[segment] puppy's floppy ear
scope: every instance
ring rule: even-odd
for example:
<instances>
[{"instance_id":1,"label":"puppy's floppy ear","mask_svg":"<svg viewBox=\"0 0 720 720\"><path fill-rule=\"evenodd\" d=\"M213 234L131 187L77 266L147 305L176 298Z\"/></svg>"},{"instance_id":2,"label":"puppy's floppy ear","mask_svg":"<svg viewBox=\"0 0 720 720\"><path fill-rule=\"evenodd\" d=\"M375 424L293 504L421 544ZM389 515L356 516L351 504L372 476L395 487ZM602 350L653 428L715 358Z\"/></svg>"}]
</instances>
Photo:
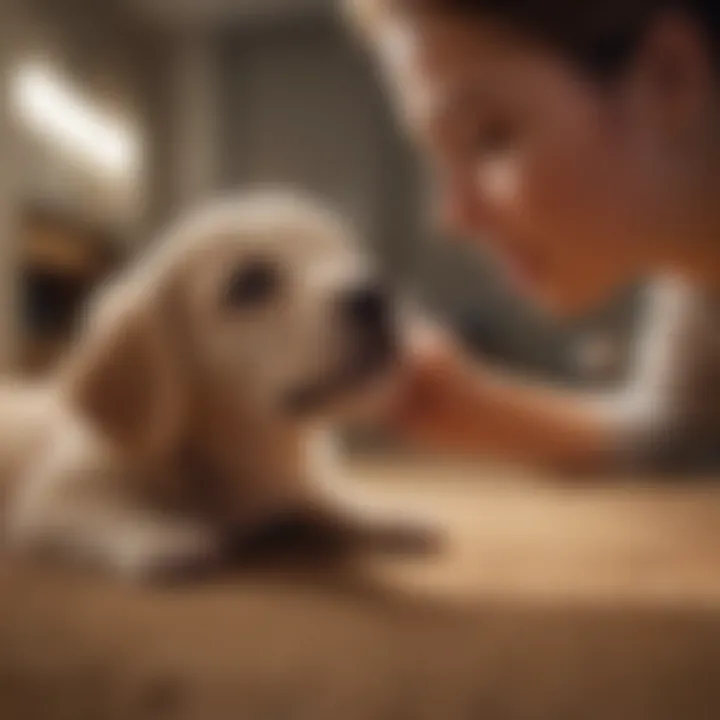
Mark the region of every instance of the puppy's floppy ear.
<instances>
[{"instance_id":1,"label":"puppy's floppy ear","mask_svg":"<svg viewBox=\"0 0 720 720\"><path fill-rule=\"evenodd\" d=\"M185 387L173 338L171 310L157 287L141 287L136 283L124 283L99 298L100 302L90 315L88 327L66 365L62 381L70 401L83 417L112 441L134 456L158 457L169 451L181 432L184 417Z\"/></svg>"}]
</instances>

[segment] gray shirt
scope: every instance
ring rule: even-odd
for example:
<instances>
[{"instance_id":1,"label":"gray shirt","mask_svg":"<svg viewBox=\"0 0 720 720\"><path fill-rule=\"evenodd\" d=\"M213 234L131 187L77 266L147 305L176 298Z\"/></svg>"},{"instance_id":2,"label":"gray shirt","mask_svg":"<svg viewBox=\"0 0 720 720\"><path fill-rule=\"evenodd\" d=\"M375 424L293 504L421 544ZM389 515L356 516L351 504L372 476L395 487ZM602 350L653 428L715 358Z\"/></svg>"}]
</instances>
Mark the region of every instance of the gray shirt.
<instances>
[{"instance_id":1,"label":"gray shirt","mask_svg":"<svg viewBox=\"0 0 720 720\"><path fill-rule=\"evenodd\" d=\"M636 348L627 384L623 389L602 400L602 407L616 433L621 465L641 469L661 469L705 467L710 463L720 467L720 299L678 279L667 278L655 282L651 289L650 301Z\"/></svg>"}]
</instances>

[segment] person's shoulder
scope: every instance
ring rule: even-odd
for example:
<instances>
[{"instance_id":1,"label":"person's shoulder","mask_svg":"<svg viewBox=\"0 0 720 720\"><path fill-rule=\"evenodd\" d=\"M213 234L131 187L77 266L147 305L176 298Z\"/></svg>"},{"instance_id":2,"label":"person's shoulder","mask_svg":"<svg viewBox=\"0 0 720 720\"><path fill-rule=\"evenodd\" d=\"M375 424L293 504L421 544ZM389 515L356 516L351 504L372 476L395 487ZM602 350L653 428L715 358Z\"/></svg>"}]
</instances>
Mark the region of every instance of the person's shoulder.
<instances>
[{"instance_id":1,"label":"person's shoulder","mask_svg":"<svg viewBox=\"0 0 720 720\"><path fill-rule=\"evenodd\" d=\"M649 309L652 314L680 313L705 311L714 305L720 312L720 298L697 284L680 277L671 275L655 276L648 282L646 288L646 298L649 305Z\"/></svg>"},{"instance_id":2,"label":"person's shoulder","mask_svg":"<svg viewBox=\"0 0 720 720\"><path fill-rule=\"evenodd\" d=\"M673 276L656 277L648 284L644 315L641 321L641 341L649 354L660 353L660 348L672 348L673 357L689 357L702 352L701 348L716 348L720 323L720 300L717 294L692 282Z\"/></svg>"},{"instance_id":3,"label":"person's shoulder","mask_svg":"<svg viewBox=\"0 0 720 720\"><path fill-rule=\"evenodd\" d=\"M649 297L656 298L673 298L699 296L703 294L702 289L697 285L679 276L673 275L657 275L650 279L646 285L646 291Z\"/></svg>"}]
</instances>

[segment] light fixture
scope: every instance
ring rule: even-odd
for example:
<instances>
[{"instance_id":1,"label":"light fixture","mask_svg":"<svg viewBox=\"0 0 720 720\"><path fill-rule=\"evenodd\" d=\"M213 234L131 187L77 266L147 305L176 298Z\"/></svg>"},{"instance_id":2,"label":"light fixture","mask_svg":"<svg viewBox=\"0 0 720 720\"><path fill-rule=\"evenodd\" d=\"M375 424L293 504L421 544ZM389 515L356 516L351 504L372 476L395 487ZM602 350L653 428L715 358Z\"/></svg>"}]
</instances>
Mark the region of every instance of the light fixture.
<instances>
[{"instance_id":1,"label":"light fixture","mask_svg":"<svg viewBox=\"0 0 720 720\"><path fill-rule=\"evenodd\" d=\"M80 157L100 171L120 180L131 180L137 171L140 158L140 150L138 138L129 127L95 107L51 68L37 63L25 63L16 68L11 80L11 101L21 122L33 131L56 143L61 144L64 151Z\"/></svg>"}]
</instances>

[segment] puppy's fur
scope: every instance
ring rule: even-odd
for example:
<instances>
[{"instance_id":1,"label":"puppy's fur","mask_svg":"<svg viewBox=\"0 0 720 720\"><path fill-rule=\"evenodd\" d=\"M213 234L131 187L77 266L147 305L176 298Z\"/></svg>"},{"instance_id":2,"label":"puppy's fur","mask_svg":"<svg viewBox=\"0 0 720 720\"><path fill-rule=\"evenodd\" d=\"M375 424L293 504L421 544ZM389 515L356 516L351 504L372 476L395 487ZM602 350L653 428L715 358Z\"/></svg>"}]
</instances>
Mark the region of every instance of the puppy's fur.
<instances>
[{"instance_id":1,"label":"puppy's fur","mask_svg":"<svg viewBox=\"0 0 720 720\"><path fill-rule=\"evenodd\" d=\"M340 221L321 205L287 192L250 193L217 201L179 222L137 262L99 292L77 342L55 378L42 388L7 387L0 395L0 464L6 496L7 538L19 550L48 553L133 577L146 578L195 568L221 558L227 542L288 514L301 514L354 531L425 543L434 537L429 527L379 513L347 499L330 456L327 427L365 398L391 368L397 332L387 307L363 288L373 287L374 273Z\"/></svg>"}]
</instances>

